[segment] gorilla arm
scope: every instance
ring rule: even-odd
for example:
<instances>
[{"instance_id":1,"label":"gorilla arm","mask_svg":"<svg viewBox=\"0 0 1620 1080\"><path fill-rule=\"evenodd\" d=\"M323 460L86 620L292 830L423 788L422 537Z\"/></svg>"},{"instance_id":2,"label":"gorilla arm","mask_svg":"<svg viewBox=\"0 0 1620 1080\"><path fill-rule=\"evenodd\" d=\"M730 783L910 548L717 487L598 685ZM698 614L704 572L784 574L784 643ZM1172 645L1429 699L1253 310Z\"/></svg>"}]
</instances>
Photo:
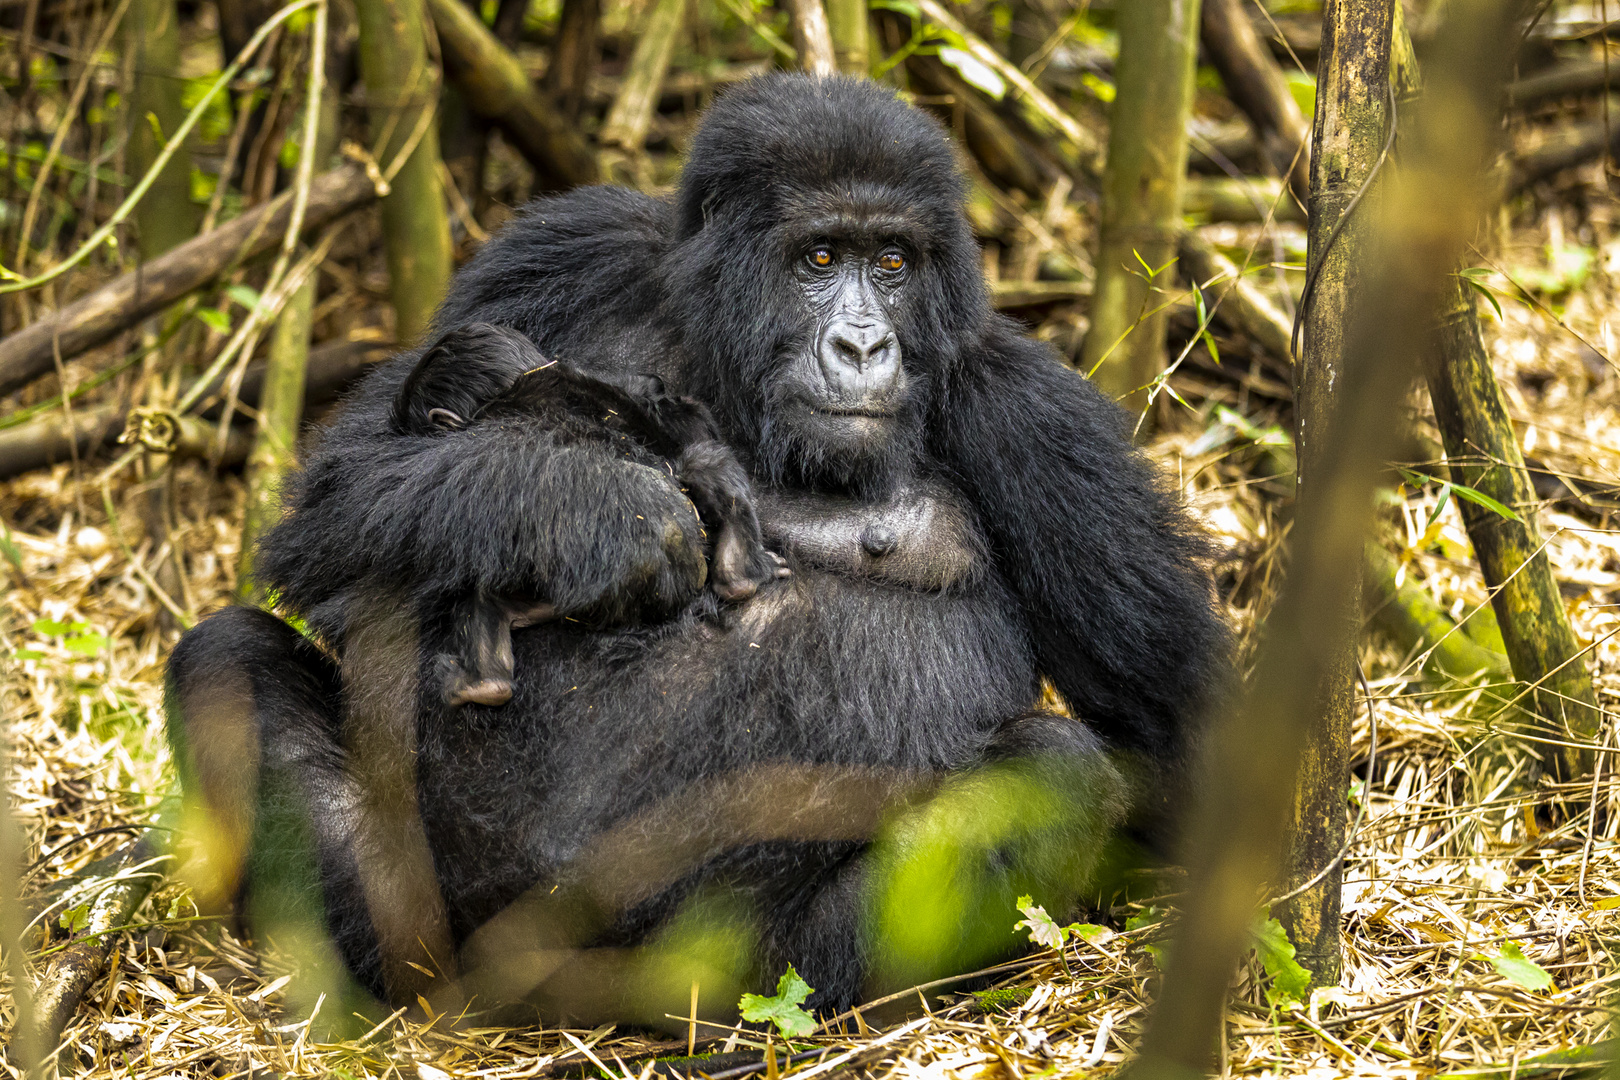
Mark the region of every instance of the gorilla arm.
<instances>
[{"instance_id":1,"label":"gorilla arm","mask_svg":"<svg viewBox=\"0 0 1620 1080\"><path fill-rule=\"evenodd\" d=\"M385 583L412 595L458 596L475 590L550 602L559 613L612 623L668 617L691 600L706 580L702 533L695 510L669 475L592 444L557 445L542 421L517 417L474 429L415 436L392 434L379 420L392 389L385 378L364 386L352 412L340 421L306 469L289 503L290 514L265 540L262 567L287 604L324 633L340 632L348 596L361 583Z\"/></svg>"},{"instance_id":2,"label":"gorilla arm","mask_svg":"<svg viewBox=\"0 0 1620 1080\"><path fill-rule=\"evenodd\" d=\"M1214 608L1212 588L1201 562L1208 550L1172 493L1155 477L1148 461L1129 444L1125 415L1082 376L1061 364L1050 350L1018 334L1012 323L997 318L951 378L936 427L937 449L978 511L999 568L1022 598L1039 667L1088 724L1113 746L1144 755L1156 773L1182 764L1225 670L1229 633Z\"/></svg>"}]
</instances>

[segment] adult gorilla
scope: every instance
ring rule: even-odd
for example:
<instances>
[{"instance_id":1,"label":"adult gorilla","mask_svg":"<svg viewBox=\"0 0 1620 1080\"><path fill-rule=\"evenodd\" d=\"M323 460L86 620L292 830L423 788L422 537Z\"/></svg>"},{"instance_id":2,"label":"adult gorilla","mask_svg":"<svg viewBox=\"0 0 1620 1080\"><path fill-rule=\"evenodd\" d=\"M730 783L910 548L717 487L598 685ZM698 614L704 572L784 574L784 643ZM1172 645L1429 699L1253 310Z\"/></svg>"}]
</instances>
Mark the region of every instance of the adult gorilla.
<instances>
[{"instance_id":1,"label":"adult gorilla","mask_svg":"<svg viewBox=\"0 0 1620 1080\"><path fill-rule=\"evenodd\" d=\"M1152 832L1182 781L1193 730L1221 680L1228 640L1199 560L1202 543L1126 436L1125 416L1082 378L989 309L946 132L873 83L776 75L733 89L706 116L673 201L602 186L535 203L461 271L435 322L441 331L483 321L519 329L549 355L610 381L647 374L707 404L752 477L763 535L790 560L792 575L729 607L705 590L704 533L670 473L517 415L423 436L390 426L391 406L415 356L398 357L364 383L314 455L261 557L261 571L326 649L264 612L235 608L203 622L179 644L170 667L175 732L190 793L230 844L258 831L247 873L312 839L328 929L348 967L373 991L405 1002L458 968L479 995L538 1001L562 1012L653 1019L686 1011L689 981L701 977L706 1011L719 1011L793 962L829 1008L856 1002L863 991L979 961L1008 948L1020 890L1063 906L1089 884L1116 825ZM515 694L507 706L449 709L417 676L451 630L435 613L474 593L550 603L563 618L517 632ZM1044 674L1081 719L1034 711Z\"/></svg>"}]
</instances>

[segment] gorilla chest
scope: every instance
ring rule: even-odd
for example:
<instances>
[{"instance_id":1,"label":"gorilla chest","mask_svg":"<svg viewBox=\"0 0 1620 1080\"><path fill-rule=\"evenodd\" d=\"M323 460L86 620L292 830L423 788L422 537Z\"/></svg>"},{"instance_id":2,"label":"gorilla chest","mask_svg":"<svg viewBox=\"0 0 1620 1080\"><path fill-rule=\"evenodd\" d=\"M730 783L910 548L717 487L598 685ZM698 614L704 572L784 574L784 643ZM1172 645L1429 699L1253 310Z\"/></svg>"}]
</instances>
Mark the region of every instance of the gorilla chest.
<instances>
[{"instance_id":1,"label":"gorilla chest","mask_svg":"<svg viewBox=\"0 0 1620 1080\"><path fill-rule=\"evenodd\" d=\"M765 491L755 499L764 539L804 570L926 592L938 592L972 584L985 573L985 546L970 513L956 494L941 483L922 481L908 484L881 502L866 503L839 497Z\"/></svg>"}]
</instances>

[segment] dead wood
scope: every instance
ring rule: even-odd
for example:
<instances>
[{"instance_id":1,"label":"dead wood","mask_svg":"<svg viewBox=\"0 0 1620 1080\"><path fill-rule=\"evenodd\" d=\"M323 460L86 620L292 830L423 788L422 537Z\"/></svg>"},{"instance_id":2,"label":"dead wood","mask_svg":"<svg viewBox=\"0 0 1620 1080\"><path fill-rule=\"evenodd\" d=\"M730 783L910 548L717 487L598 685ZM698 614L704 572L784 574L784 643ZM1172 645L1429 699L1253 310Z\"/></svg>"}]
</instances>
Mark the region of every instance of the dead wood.
<instances>
[{"instance_id":1,"label":"dead wood","mask_svg":"<svg viewBox=\"0 0 1620 1080\"><path fill-rule=\"evenodd\" d=\"M1295 192L1303 201L1309 194L1309 153L1305 148L1311 130L1276 61L1261 43L1245 11L1247 0L1202 0L1200 34L1204 50L1219 73L1232 102L1241 109L1253 125L1264 154L1278 175L1288 175Z\"/></svg>"},{"instance_id":2,"label":"dead wood","mask_svg":"<svg viewBox=\"0 0 1620 1080\"><path fill-rule=\"evenodd\" d=\"M272 250L281 243L292 208L292 191L251 211L220 228L197 237L119 277L0 342L0 395L11 393L53 369L56 355L66 362L163 309L193 290L200 288L233 265ZM308 233L376 199L375 187L359 166L345 165L314 178L302 229Z\"/></svg>"},{"instance_id":3,"label":"dead wood","mask_svg":"<svg viewBox=\"0 0 1620 1080\"><path fill-rule=\"evenodd\" d=\"M568 123L563 112L533 84L519 60L494 36L473 10L457 0L428 0L427 6L436 27L447 73L462 91L472 111L498 125L535 168L541 188L554 190L594 182L598 177L596 162L582 136Z\"/></svg>"},{"instance_id":4,"label":"dead wood","mask_svg":"<svg viewBox=\"0 0 1620 1080\"><path fill-rule=\"evenodd\" d=\"M123 433L129 406L116 402L95 407L74 409L71 430L62 414L54 411L33 421L0 431L0 479L69 459L76 450L81 457L112 443ZM386 343L341 341L328 343L310 351L304 402L306 411L332 402L392 348ZM205 396L201 419L184 418L178 452L206 455L212 438L217 438L217 428L205 418L217 414L223 383L221 379L210 392L216 402L212 407ZM243 461L252 438L246 427L233 428L220 464L233 465ZM266 366L261 362L248 367L238 397L249 406L257 405Z\"/></svg>"}]
</instances>

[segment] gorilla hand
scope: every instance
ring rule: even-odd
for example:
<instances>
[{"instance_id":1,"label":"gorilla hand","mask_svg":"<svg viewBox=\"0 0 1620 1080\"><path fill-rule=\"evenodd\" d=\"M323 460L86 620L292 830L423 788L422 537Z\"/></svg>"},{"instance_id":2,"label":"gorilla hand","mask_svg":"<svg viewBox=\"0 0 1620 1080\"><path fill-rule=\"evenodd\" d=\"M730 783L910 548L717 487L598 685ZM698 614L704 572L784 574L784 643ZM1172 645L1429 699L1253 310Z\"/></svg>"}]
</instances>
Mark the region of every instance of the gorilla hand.
<instances>
[{"instance_id":1,"label":"gorilla hand","mask_svg":"<svg viewBox=\"0 0 1620 1080\"><path fill-rule=\"evenodd\" d=\"M566 493L558 510L539 526L558 543L547 591L559 616L575 618L593 625L618 625L659 621L675 615L699 593L707 578L702 525L692 503L662 470L633 462L592 458L585 469L569 469L574 489Z\"/></svg>"},{"instance_id":2,"label":"gorilla hand","mask_svg":"<svg viewBox=\"0 0 1620 1080\"><path fill-rule=\"evenodd\" d=\"M693 443L682 452L676 464L677 474L705 522L717 530L711 569L711 582L716 594L725 602L739 602L752 598L762 584L791 575L784 559L764 546L746 474L733 452L718 440L710 439Z\"/></svg>"}]
</instances>

